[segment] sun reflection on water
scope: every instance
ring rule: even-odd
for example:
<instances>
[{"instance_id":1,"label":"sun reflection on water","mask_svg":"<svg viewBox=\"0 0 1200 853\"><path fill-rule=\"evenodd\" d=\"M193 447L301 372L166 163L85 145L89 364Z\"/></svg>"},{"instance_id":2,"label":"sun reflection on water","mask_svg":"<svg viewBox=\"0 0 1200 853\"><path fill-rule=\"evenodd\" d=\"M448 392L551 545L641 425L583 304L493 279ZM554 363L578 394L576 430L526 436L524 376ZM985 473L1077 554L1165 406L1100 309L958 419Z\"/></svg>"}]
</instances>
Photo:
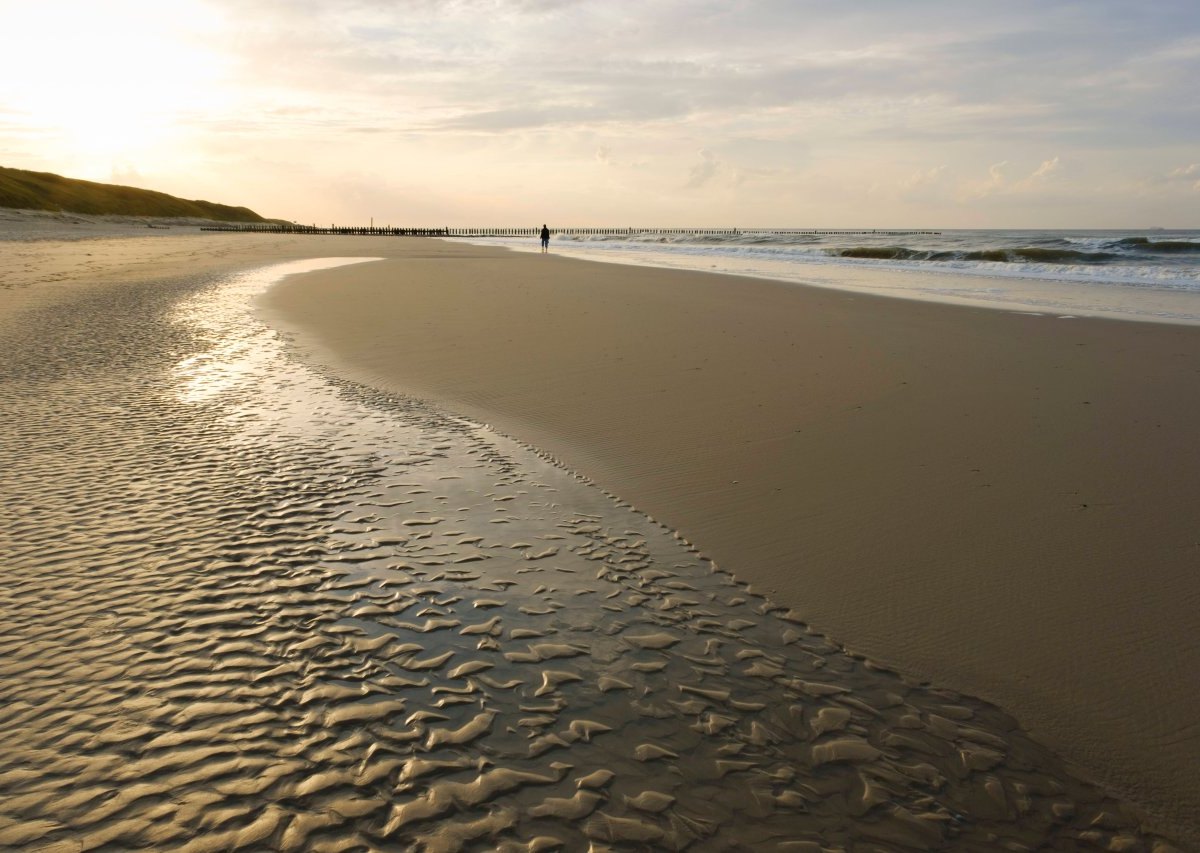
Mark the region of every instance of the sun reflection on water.
<instances>
[{"instance_id":1,"label":"sun reflection on water","mask_svg":"<svg viewBox=\"0 0 1200 853\"><path fill-rule=\"evenodd\" d=\"M309 259L273 265L238 276L231 286L223 287L216 297L210 291L198 294L180 304L173 320L207 343L209 348L181 360L171 369L176 381L174 391L182 402L197 404L209 401L234 388L245 378L255 373L271 355L271 343L277 335L273 330L262 326L248 328L243 319L247 302L287 276L322 270L379 259L372 257L350 258L332 258Z\"/></svg>"}]
</instances>

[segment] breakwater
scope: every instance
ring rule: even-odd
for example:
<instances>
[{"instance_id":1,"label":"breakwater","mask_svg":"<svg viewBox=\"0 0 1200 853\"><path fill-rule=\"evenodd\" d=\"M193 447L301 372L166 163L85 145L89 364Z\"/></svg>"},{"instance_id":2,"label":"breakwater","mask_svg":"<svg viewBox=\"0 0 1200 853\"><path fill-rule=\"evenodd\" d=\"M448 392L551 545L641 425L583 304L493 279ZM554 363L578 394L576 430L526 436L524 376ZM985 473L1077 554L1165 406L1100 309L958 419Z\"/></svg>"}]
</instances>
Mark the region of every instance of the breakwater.
<instances>
[{"instance_id":1,"label":"breakwater","mask_svg":"<svg viewBox=\"0 0 1200 853\"><path fill-rule=\"evenodd\" d=\"M479 227L452 228L448 227L339 226L308 226L292 224L259 224L235 223L205 226L200 230L211 231L249 233L287 233L325 235L404 236L461 237L465 238L494 237L537 238L541 228ZM874 230L868 229L850 230L738 228L719 229L705 228L645 228L627 227L611 228L601 227L579 228L550 228L553 236L601 236L682 235L703 236L780 235L878 235L889 236L936 235L941 232L918 230Z\"/></svg>"}]
</instances>

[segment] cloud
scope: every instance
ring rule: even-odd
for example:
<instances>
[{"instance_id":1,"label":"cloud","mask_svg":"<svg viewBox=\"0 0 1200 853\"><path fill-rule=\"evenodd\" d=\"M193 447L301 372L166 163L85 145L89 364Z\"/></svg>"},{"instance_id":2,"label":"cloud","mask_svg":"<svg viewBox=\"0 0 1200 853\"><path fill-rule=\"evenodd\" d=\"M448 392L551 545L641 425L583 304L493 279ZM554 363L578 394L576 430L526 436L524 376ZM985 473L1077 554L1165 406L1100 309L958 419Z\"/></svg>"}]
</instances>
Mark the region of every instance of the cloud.
<instances>
[{"instance_id":1,"label":"cloud","mask_svg":"<svg viewBox=\"0 0 1200 853\"><path fill-rule=\"evenodd\" d=\"M670 0L649 6L631 1L542 3L531 0L364 2L337 4L271 2L250 7L232 0L215 0L240 26L228 45L255 86L305 92L309 97L378 100L381 113L399 114L436 100L440 109L423 123L432 130L490 132L696 117L751 117L776 109L781 122L794 120L787 110L820 111L843 121L829 121L824 131L868 135L885 126L894 131L952 139L976 135L1085 134L1116 125L1129 134L1140 122L1114 123L1118 104L1164 126L1171 122L1155 104L1130 93L1148 87L1182 92L1196 53L1163 37L1186 11L1173 0L1162 0L1157 24L1124 13L1114 0L1096 0L1094 15L1024 0L993 10L941 0L912 0L903 15L847 4L815 11L800 4L759 0L743 8L735 4ZM1185 120L1180 135L1196 124Z\"/></svg>"},{"instance_id":2,"label":"cloud","mask_svg":"<svg viewBox=\"0 0 1200 853\"><path fill-rule=\"evenodd\" d=\"M1143 179L1140 184L1143 191L1155 194L1167 193L1176 196L1180 190L1200 192L1200 163L1188 163L1176 167L1166 172L1158 172L1150 174Z\"/></svg>"},{"instance_id":3,"label":"cloud","mask_svg":"<svg viewBox=\"0 0 1200 853\"><path fill-rule=\"evenodd\" d=\"M1013 184L1010 191L1017 194L1037 191L1044 185L1052 180L1060 172L1060 158L1056 156L1051 159L1043 161L1032 173Z\"/></svg>"},{"instance_id":4,"label":"cloud","mask_svg":"<svg viewBox=\"0 0 1200 853\"><path fill-rule=\"evenodd\" d=\"M1010 180L1007 173L1010 167L1009 160L997 162L988 167L986 179L965 182L962 195L967 198L982 199L990 196L1027 194L1037 192L1058 173L1061 167L1060 157L1056 156L1043 162L1027 175L1016 180Z\"/></svg>"},{"instance_id":5,"label":"cloud","mask_svg":"<svg viewBox=\"0 0 1200 853\"><path fill-rule=\"evenodd\" d=\"M995 163L988 167L988 177L982 180L968 183L966 187L966 194L972 198L981 199L998 193L1004 190L1006 186L1005 170L1008 166L1008 160Z\"/></svg>"},{"instance_id":6,"label":"cloud","mask_svg":"<svg viewBox=\"0 0 1200 853\"><path fill-rule=\"evenodd\" d=\"M876 181L869 190L870 196L896 197L909 204L930 202L944 196L948 186L946 178L948 167L945 163L930 167L918 169L894 182L883 180Z\"/></svg>"},{"instance_id":7,"label":"cloud","mask_svg":"<svg viewBox=\"0 0 1200 853\"><path fill-rule=\"evenodd\" d=\"M1056 156L1050 160L1045 161L1028 177L1030 182L1048 179L1048 178L1059 170L1060 160L1058 156Z\"/></svg>"},{"instance_id":8,"label":"cloud","mask_svg":"<svg viewBox=\"0 0 1200 853\"><path fill-rule=\"evenodd\" d=\"M1164 181L1170 184L1190 184L1192 191L1200 192L1200 163L1192 163L1185 166L1181 166L1166 174Z\"/></svg>"},{"instance_id":9,"label":"cloud","mask_svg":"<svg viewBox=\"0 0 1200 853\"><path fill-rule=\"evenodd\" d=\"M1194 0L1155 0L1153 16L1126 0L1008 0L1005 4L962 3L959 0L802 4L795 0L196 0L171 4L171 14L137 17L138 43L155 45L185 83L161 87L169 109L155 109L150 117L169 126L160 140L137 134L139 148L119 153L157 177L166 158L178 164L174 185L220 181L238 163L243 177L282 152L293 162L309 163L315 177L340 174L341 162L368 162L379 172L381 185L405 186L414 163L430 174L434 205L447 198L507 198L514 184L591 209L643 210L682 184L692 190L727 183L738 192L676 209L711 220L727 214L717 203L733 199L784 222L789 216L888 215L878 208L880 198L912 217L922 210L955 211L955 202L1007 198L1013 207L1037 197L1039 214L1057 186L1061 200L1079 199L1098 187L1112 187L1115 208L1122 194L1190 201L1200 174L1169 174L1165 163L1192 164L1200 137L1200 106L1191 92L1200 76L1200 18ZM28 51L0 55L0 150L38 152L11 164L95 162L102 180L115 157L96 155L97 129L83 126L77 140L59 140L54 122L75 121L80 109L48 110L53 98L33 97L37 86L22 60L45 52L50 37L78 36L89 44L127 44L118 30L86 32L69 24L83 17L102 30L112 16L93 12L92 0L47 0L22 6L64 28L29 27ZM66 52L52 74L76 100L80 85L103 66ZM124 75L104 96L144 105L140 91L152 77ZM203 27L172 24L176 5L191 7ZM329 196L305 190L318 218ZM868 212L852 208L862 205L866 186L880 188ZM623 185L617 171L639 168L637 184ZM1062 217L1076 221L1082 207L1063 201ZM780 178L805 188L805 194L779 192ZM705 151L680 164L680 152Z\"/></svg>"},{"instance_id":10,"label":"cloud","mask_svg":"<svg viewBox=\"0 0 1200 853\"><path fill-rule=\"evenodd\" d=\"M708 183L718 172L721 167L719 160L710 150L702 149L698 152L701 162L691 167L685 187L689 189L697 189Z\"/></svg>"},{"instance_id":11,"label":"cloud","mask_svg":"<svg viewBox=\"0 0 1200 853\"><path fill-rule=\"evenodd\" d=\"M943 164L938 166L923 170L919 170L899 182L900 188L905 191L909 191L928 186L939 182L946 170L947 166Z\"/></svg>"}]
</instances>

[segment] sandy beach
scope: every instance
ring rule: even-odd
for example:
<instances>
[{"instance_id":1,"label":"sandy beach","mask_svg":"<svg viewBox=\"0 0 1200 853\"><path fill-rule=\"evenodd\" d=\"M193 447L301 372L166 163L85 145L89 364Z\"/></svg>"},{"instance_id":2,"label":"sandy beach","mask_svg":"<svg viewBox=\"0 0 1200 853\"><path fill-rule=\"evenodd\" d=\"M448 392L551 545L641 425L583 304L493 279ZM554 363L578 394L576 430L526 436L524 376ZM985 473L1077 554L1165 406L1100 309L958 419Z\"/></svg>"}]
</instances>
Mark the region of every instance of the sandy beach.
<instances>
[{"instance_id":1,"label":"sandy beach","mask_svg":"<svg viewBox=\"0 0 1200 853\"><path fill-rule=\"evenodd\" d=\"M1200 845L1200 732L1196 731L1200 463L1200 328L1052 318L868 297L742 278L579 262L432 240L192 234L0 244L0 347L14 370L0 395L6 427L7 560L20 573L2 603L12 633L0 652L7 748L0 770L0 844L41 849L118 846L327 849L401 841L425 849L574 849L586 843L705 849L994 849L999 844L1164 851ZM271 282L236 275L303 258L378 258Z\"/></svg>"}]
</instances>

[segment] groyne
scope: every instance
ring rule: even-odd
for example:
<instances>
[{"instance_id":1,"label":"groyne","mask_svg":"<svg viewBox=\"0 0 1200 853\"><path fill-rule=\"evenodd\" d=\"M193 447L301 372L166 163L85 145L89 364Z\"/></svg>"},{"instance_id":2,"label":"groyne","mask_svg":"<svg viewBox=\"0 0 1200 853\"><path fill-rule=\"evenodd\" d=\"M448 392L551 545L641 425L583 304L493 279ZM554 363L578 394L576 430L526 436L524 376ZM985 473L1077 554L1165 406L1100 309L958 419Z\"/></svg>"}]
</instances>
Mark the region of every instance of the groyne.
<instances>
[{"instance_id":1,"label":"groyne","mask_svg":"<svg viewBox=\"0 0 1200 853\"><path fill-rule=\"evenodd\" d=\"M541 228L485 227L420 227L311 225L231 223L201 227L206 231L249 233L283 233L333 235L455 237L471 238L490 237L537 238ZM818 236L861 235L907 236L912 235L937 235L938 231L916 230L859 229L855 230L736 228L718 229L706 228L566 227L549 229L553 236L608 236L615 237L660 236L735 237L747 235L813 235Z\"/></svg>"}]
</instances>

